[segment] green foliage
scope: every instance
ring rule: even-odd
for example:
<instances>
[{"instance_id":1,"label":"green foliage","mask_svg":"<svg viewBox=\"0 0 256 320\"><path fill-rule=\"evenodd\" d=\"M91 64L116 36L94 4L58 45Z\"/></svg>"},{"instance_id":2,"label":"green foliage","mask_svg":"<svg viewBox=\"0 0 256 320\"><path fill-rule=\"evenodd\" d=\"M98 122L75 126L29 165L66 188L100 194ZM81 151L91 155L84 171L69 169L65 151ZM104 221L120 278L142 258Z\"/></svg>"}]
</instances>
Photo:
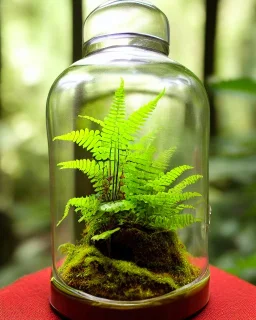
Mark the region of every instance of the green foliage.
<instances>
[{"instance_id":1,"label":"green foliage","mask_svg":"<svg viewBox=\"0 0 256 320\"><path fill-rule=\"evenodd\" d=\"M109 230L100 234L101 235L96 235L91 238L91 240L95 241L104 240L108 239L112 234L120 230L120 227L116 228L112 230Z\"/></svg>"},{"instance_id":2,"label":"green foliage","mask_svg":"<svg viewBox=\"0 0 256 320\"><path fill-rule=\"evenodd\" d=\"M66 206L63 218L59 221L58 225L66 218L71 206L75 207L75 211L81 211L80 221L90 222L100 214L104 213L110 216L114 214L118 224L120 224L126 213L130 213L134 222L144 225L167 230L177 230L198 221L192 214L183 214L184 209L194 210L193 206L186 204L187 201L202 196L196 192L182 192L186 187L195 183L203 177L199 175L191 175L175 185L173 184L187 171L194 168L185 164L165 172L176 149L173 147L164 151L155 159L155 148L153 144L157 131L153 131L139 139L137 137L144 124L154 111L159 101L164 95L164 90L154 99L134 112L126 119L126 113L124 83L122 79L120 86L116 91L109 113L103 121L87 116L80 116L101 126L101 131L85 129L71 132L54 138L54 140L71 141L91 152L92 160L86 159L62 162L57 165L62 169L78 169L88 176L95 190L95 194L84 198L74 198L69 200ZM115 227L91 238L95 240L106 239L119 229Z\"/></svg>"},{"instance_id":3,"label":"green foliage","mask_svg":"<svg viewBox=\"0 0 256 320\"><path fill-rule=\"evenodd\" d=\"M239 79L235 79L219 81L209 81L209 85L211 89L218 92L219 91L228 91L233 92L237 94L241 94L243 93L252 95L256 95L256 80L249 78L241 78Z\"/></svg>"},{"instance_id":4,"label":"green foliage","mask_svg":"<svg viewBox=\"0 0 256 320\"><path fill-rule=\"evenodd\" d=\"M159 169L163 171L167 170L168 166L170 162L171 157L172 157L176 150L176 147L173 147L169 149L163 151L155 161L153 161L153 167L159 168Z\"/></svg>"},{"instance_id":5,"label":"green foliage","mask_svg":"<svg viewBox=\"0 0 256 320\"><path fill-rule=\"evenodd\" d=\"M86 149L89 150L97 148L99 140L100 140L100 131L96 130L97 131L91 130L90 130L86 128L85 130L81 129L80 131L74 131L70 132L70 133L55 137L54 140L59 140L70 141L74 142L80 146L81 146Z\"/></svg>"},{"instance_id":6,"label":"green foliage","mask_svg":"<svg viewBox=\"0 0 256 320\"><path fill-rule=\"evenodd\" d=\"M84 221L89 222L92 218L97 212L99 207L99 201L96 197L95 195L90 195L90 196L78 198L71 198L67 203L65 209L64 214L62 218L58 223L58 225L66 218L69 212L70 207L72 206L76 208L75 211L80 211L82 215L80 219L78 221L80 222L84 220Z\"/></svg>"},{"instance_id":7,"label":"green foliage","mask_svg":"<svg viewBox=\"0 0 256 320\"><path fill-rule=\"evenodd\" d=\"M198 218L196 218L191 214L181 214L183 215L178 214L174 214L170 217L166 216L165 218L163 215L159 216L152 217L153 224L153 225L158 227L159 228L167 229L176 231L175 230L183 228L192 224L192 223L199 222L202 220ZM180 208L180 211L186 208L191 208L189 207Z\"/></svg>"},{"instance_id":8,"label":"green foliage","mask_svg":"<svg viewBox=\"0 0 256 320\"><path fill-rule=\"evenodd\" d=\"M130 201L124 200L119 200L121 201L108 202L101 204L99 208L99 211L104 212L110 212L115 213L123 211L128 211L135 208L135 204Z\"/></svg>"}]
</instances>

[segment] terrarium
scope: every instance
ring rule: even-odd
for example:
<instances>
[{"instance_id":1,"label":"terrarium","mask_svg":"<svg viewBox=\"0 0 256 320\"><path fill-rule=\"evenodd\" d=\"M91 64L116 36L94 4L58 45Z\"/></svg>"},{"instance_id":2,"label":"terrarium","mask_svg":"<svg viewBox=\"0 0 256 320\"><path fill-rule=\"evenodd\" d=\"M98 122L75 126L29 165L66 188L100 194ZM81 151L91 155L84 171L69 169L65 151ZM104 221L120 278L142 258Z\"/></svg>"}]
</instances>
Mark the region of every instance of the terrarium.
<instances>
[{"instance_id":1,"label":"terrarium","mask_svg":"<svg viewBox=\"0 0 256 320\"><path fill-rule=\"evenodd\" d=\"M208 102L204 87L192 72L169 58L169 23L164 13L149 3L131 0L108 1L96 9L87 18L84 25L84 57L64 71L53 84L49 94L47 106L47 120L50 167L50 187L52 226L52 255L53 261L50 304L61 314L71 319L184 319L204 307L209 298L209 278L207 245L209 220L208 187L208 157L209 111Z\"/></svg>"}]
</instances>

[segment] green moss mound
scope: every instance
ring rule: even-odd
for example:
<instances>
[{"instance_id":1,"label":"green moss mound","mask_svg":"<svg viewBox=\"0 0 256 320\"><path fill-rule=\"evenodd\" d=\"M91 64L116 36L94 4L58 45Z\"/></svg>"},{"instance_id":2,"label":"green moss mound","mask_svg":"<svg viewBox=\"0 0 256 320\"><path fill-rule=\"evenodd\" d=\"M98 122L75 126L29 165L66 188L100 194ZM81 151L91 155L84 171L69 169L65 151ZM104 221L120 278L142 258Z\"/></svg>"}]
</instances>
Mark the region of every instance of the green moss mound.
<instances>
[{"instance_id":1,"label":"green moss mound","mask_svg":"<svg viewBox=\"0 0 256 320\"><path fill-rule=\"evenodd\" d=\"M197 273L193 265L188 262L188 255L185 247L178 237L176 232L169 231L165 232L153 229L148 229L133 225L128 226L123 226L120 231L112 235L109 249L109 243L106 241L99 241L94 244L104 255L115 259L129 261L133 262L140 267L144 268L157 273L169 273L175 280L179 286L186 284L189 282L193 281Z\"/></svg>"},{"instance_id":2,"label":"green moss mound","mask_svg":"<svg viewBox=\"0 0 256 320\"><path fill-rule=\"evenodd\" d=\"M67 256L63 264L59 269L60 277L70 286L95 296L109 299L120 300L138 300L156 297L168 293L185 285L193 281L198 277L200 270L189 262L186 250L174 232L160 233L144 231L132 227L122 229L111 240L111 246L106 246L104 242L97 243L98 248L93 245L83 244L77 245L67 244L61 245L60 250Z\"/></svg>"}]
</instances>

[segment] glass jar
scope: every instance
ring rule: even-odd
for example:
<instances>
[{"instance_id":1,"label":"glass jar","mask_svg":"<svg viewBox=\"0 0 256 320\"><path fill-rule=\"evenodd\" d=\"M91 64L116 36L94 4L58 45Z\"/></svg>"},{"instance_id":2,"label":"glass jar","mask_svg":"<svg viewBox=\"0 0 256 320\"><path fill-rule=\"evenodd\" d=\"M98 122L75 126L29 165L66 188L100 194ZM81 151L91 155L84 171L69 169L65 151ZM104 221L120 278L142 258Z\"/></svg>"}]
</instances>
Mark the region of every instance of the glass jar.
<instances>
[{"instance_id":1,"label":"glass jar","mask_svg":"<svg viewBox=\"0 0 256 320\"><path fill-rule=\"evenodd\" d=\"M59 76L50 90L47 106L47 123L49 147L52 230L52 250L53 262L50 303L57 311L71 319L153 319L183 319L201 309L209 300L208 239L209 211L208 198L208 164L209 108L205 89L197 77L183 66L168 58L169 48L169 23L162 11L148 3L131 0L108 1L100 6L87 17L84 27L84 58L72 65Z\"/></svg>"}]
</instances>

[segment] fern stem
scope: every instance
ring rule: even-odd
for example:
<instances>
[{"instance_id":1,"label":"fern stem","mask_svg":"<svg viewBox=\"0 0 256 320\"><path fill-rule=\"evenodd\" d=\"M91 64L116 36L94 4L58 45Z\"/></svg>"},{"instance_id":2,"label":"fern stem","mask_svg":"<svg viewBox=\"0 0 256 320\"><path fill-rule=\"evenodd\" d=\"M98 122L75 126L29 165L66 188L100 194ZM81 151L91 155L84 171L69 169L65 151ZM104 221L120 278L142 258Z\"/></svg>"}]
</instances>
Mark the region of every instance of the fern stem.
<instances>
[{"instance_id":1,"label":"fern stem","mask_svg":"<svg viewBox=\"0 0 256 320\"><path fill-rule=\"evenodd\" d=\"M113 176L113 180L112 195L112 200L115 201L115 188L116 172L116 147L115 145L114 152L114 167Z\"/></svg>"},{"instance_id":2,"label":"fern stem","mask_svg":"<svg viewBox=\"0 0 256 320\"><path fill-rule=\"evenodd\" d=\"M103 170L102 185L102 190L104 190L104 186L105 176L105 171L104 173L105 169L103 165ZM105 201L103 200L107 201L107 197L106 196L104 200L104 195L102 194L103 201Z\"/></svg>"},{"instance_id":3,"label":"fern stem","mask_svg":"<svg viewBox=\"0 0 256 320\"><path fill-rule=\"evenodd\" d=\"M111 200L111 195L110 188L111 180L110 180L112 176L112 161L111 157L112 151L112 138L110 144L110 148L109 163L109 181L108 179L109 187L109 194L110 192L108 199L109 200Z\"/></svg>"},{"instance_id":4,"label":"fern stem","mask_svg":"<svg viewBox=\"0 0 256 320\"><path fill-rule=\"evenodd\" d=\"M117 168L116 181L115 185L116 189L116 199L118 199L118 184L119 176L118 178L119 173L120 157L119 144L119 140L120 136L119 127L118 129L118 141L117 156L118 156L117 159Z\"/></svg>"}]
</instances>

